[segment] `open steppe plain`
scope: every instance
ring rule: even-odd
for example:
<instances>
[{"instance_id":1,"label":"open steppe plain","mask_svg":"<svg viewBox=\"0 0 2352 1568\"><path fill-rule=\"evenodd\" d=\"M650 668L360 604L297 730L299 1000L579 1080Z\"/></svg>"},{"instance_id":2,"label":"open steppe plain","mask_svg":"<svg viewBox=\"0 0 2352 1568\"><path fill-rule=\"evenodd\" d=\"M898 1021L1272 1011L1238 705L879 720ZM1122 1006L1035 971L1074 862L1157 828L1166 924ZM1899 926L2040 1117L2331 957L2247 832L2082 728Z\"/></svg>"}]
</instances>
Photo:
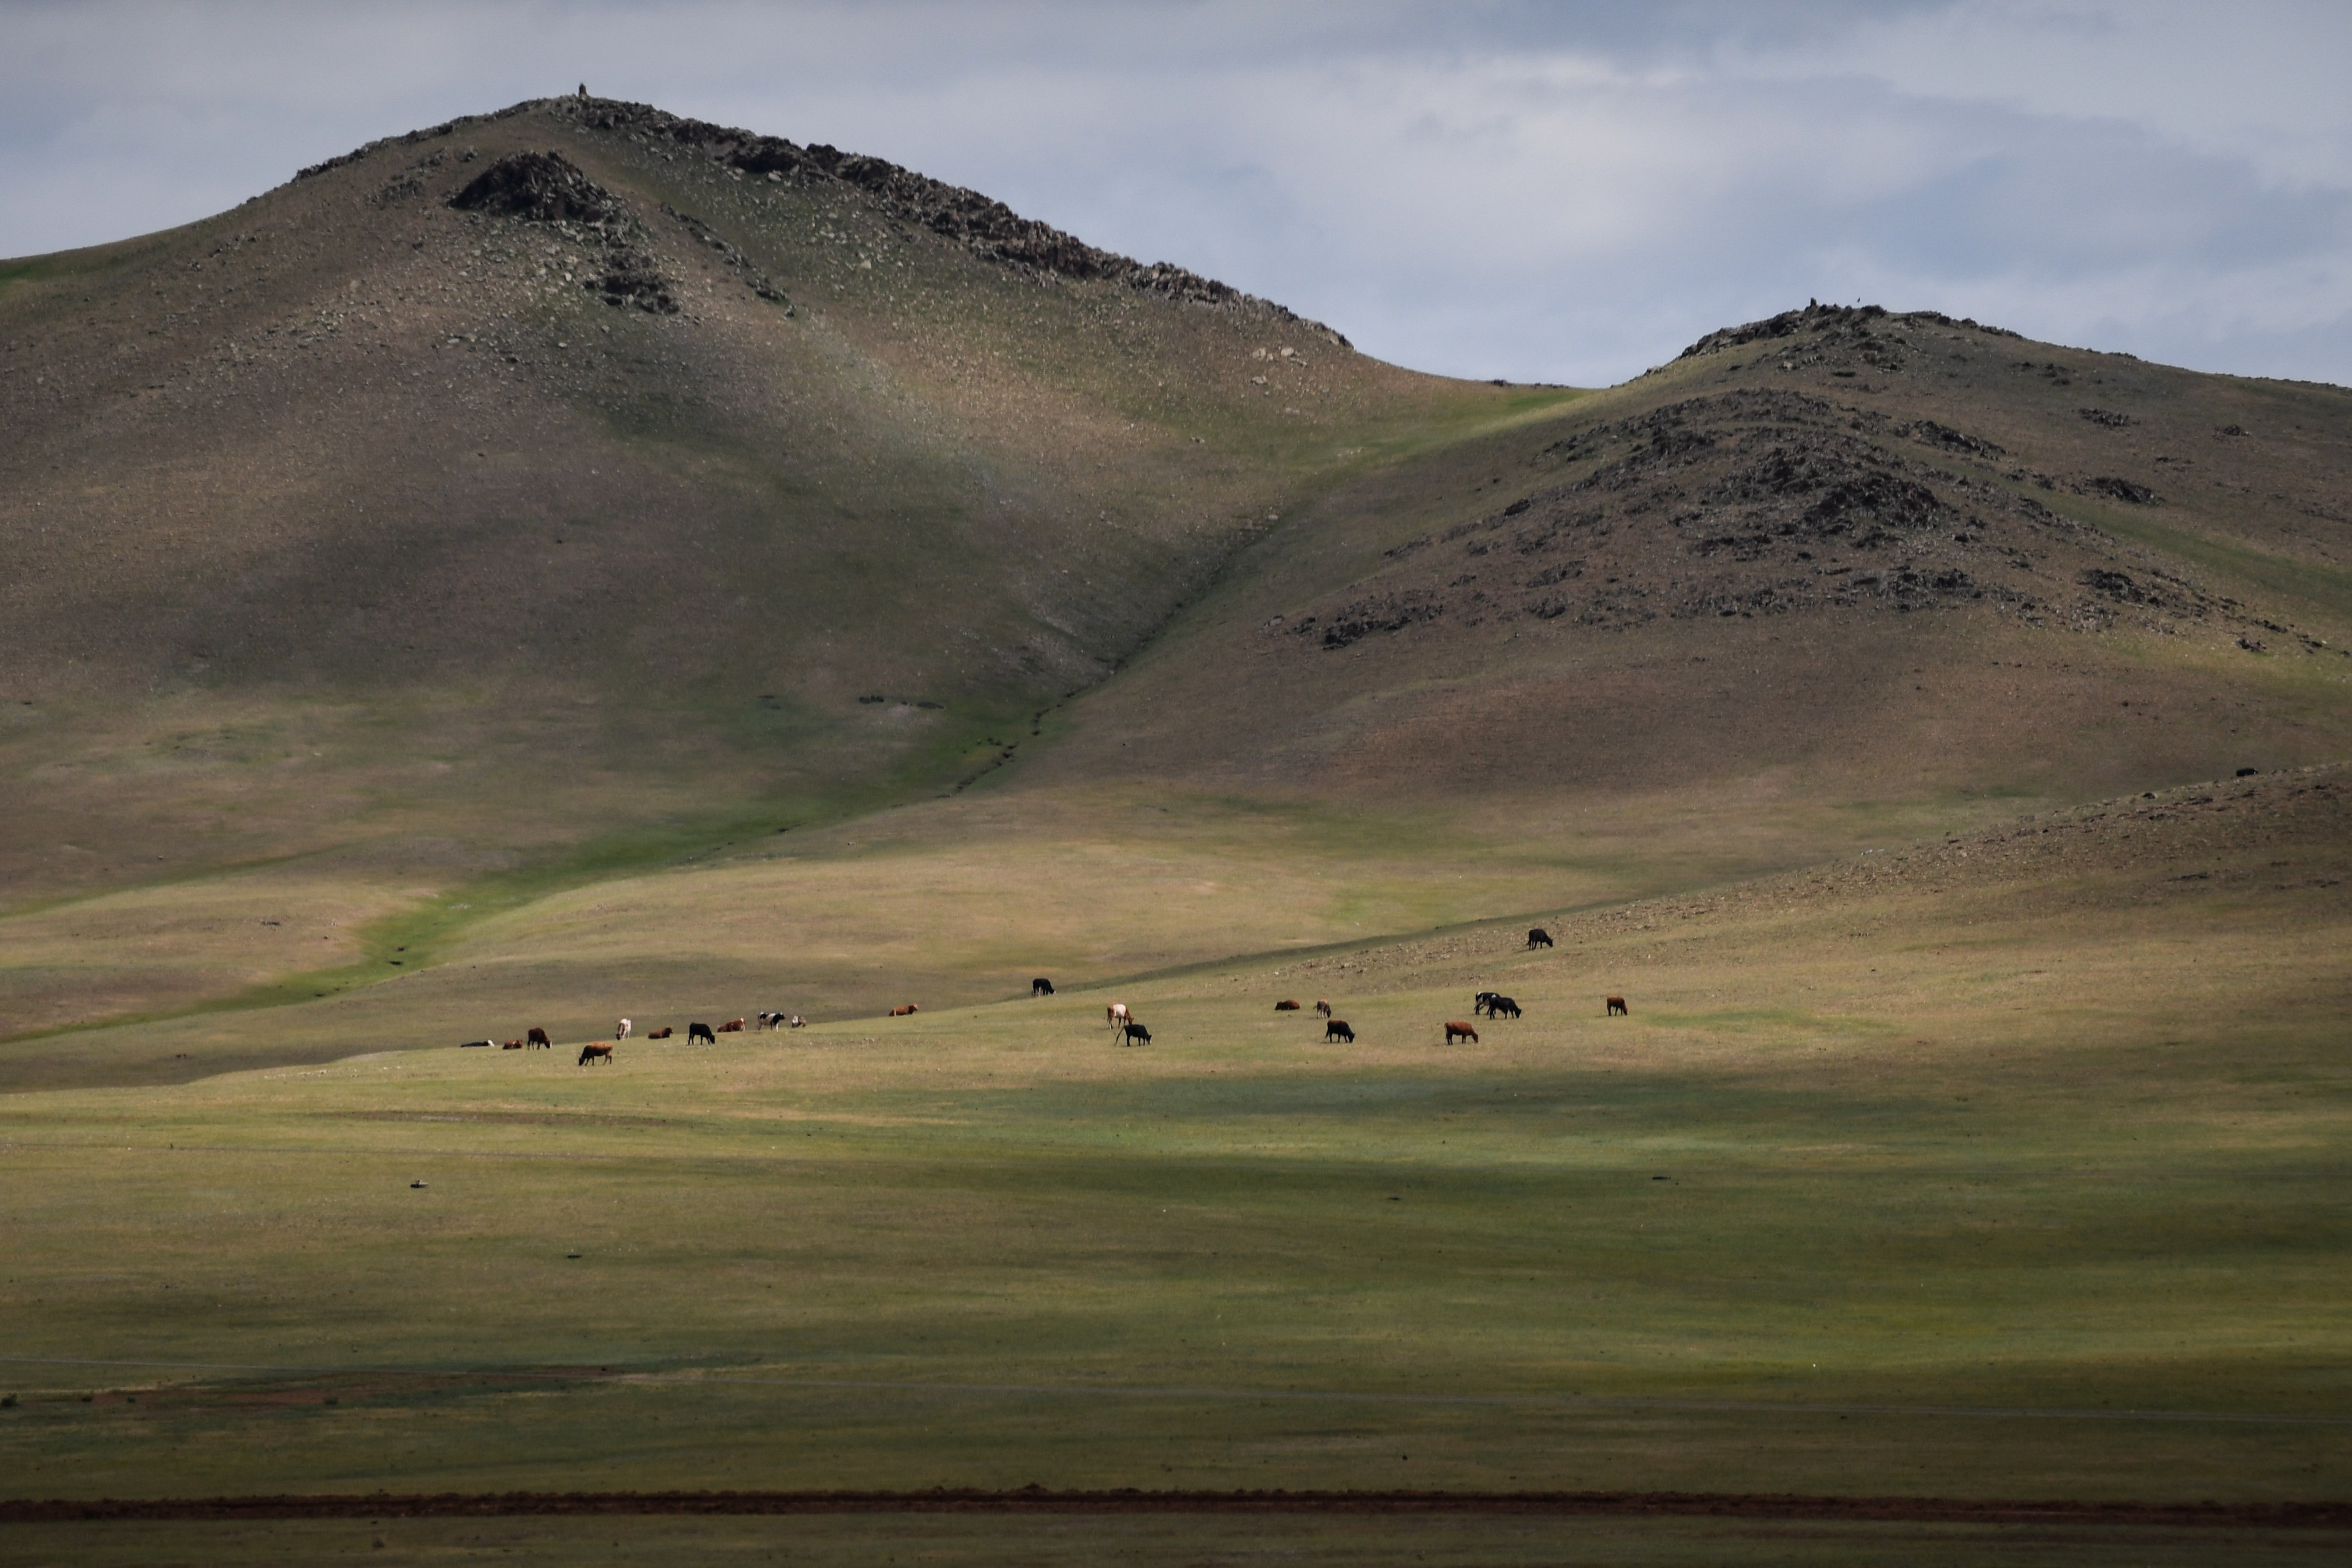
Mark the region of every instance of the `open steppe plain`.
<instances>
[{"instance_id":1,"label":"open steppe plain","mask_svg":"<svg viewBox=\"0 0 2352 1568\"><path fill-rule=\"evenodd\" d=\"M1522 920L1190 964L1100 988L1066 971L1063 994L686 1044L628 1040L610 1066L415 1040L393 984L347 997L157 1028L236 1028L281 1065L182 1083L26 1091L7 1099L5 1491L14 1497L930 1488L1651 1490L1997 1500L2295 1501L2341 1496L2352 1459L2347 1416L2346 947L2352 940L2352 777L2318 768L2132 797L1695 894L1538 910L1559 946L1528 953ZM2308 1560L2331 1531L1626 1519L962 1519L866 1515L789 1520L246 1521L167 1527L180 1559L706 1556L1053 1560L1783 1561L1972 1560ZM0 1544L25 1561L151 1551L165 1525L6 1525ZM1049 947L1085 892L1005 897L992 930ZM1487 988L1526 1009L1448 1049L1439 1030ZM545 977L521 961L475 984L519 1016ZM1150 1024L1151 1046L1120 1048L1102 1025L1112 998ZM1322 1042L1318 998L1354 1025L1353 1046ZM338 1053L303 1065L282 1039L321 1033Z\"/></svg>"}]
</instances>

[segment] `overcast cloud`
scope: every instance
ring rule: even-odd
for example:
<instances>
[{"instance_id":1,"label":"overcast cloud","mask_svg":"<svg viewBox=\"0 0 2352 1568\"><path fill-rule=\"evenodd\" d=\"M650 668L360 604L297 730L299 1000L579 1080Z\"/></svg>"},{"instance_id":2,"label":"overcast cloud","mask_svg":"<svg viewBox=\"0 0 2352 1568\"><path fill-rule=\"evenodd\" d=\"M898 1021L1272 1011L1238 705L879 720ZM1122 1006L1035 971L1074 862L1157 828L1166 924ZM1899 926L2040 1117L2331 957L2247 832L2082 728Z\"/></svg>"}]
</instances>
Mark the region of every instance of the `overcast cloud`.
<instances>
[{"instance_id":1,"label":"overcast cloud","mask_svg":"<svg viewBox=\"0 0 2352 1568\"><path fill-rule=\"evenodd\" d=\"M1238 3L674 4L530 0L376 5L0 2L0 255L27 255L122 237L211 214L364 141L575 87L775 134L873 153L988 193L1108 248L1191 267L1327 321L1380 357L1447 373L1598 384L1624 380L1710 329L1822 298L1969 315L2040 337L2206 369L2352 382L2352 5L1828 1L1815 5Z\"/></svg>"}]
</instances>

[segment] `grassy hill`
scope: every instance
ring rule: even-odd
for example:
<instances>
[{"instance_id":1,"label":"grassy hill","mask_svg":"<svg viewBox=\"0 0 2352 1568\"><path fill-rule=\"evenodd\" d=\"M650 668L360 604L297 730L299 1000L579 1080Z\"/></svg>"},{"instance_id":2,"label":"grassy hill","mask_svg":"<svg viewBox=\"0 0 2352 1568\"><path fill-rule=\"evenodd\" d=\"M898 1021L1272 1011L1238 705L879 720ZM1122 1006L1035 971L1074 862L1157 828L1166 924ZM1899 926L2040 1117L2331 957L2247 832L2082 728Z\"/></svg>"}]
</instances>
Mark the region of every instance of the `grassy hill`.
<instances>
[{"instance_id":1,"label":"grassy hill","mask_svg":"<svg viewBox=\"0 0 2352 1568\"><path fill-rule=\"evenodd\" d=\"M1377 444L1489 418L1510 396L1380 366L1288 313L1196 279L1189 300L1064 237L1058 273L961 230L945 234L814 154L628 107L559 99L375 145L203 225L0 271L6 571L0 574L0 637L8 648L9 772L28 787L0 857L17 895L142 880L142 872L412 834L430 823L475 846L558 845L676 814L790 820L952 781L990 759L1033 716L1130 655L1244 537ZM96 860L63 852L93 806L110 819ZM1269 362L1293 367L1278 398L1252 381Z\"/></svg>"},{"instance_id":2,"label":"grassy hill","mask_svg":"<svg viewBox=\"0 0 2352 1568\"><path fill-rule=\"evenodd\" d=\"M1366 360L1334 331L1171 266L1144 267L891 165L601 100L551 99L377 143L189 229L0 268L1 573L0 758L16 807L0 824L12 959L0 988L16 1037L100 1019L325 998L534 933L610 878L659 872L665 910L746 895L697 865L774 865L845 928L889 929L928 958L867 977L777 966L779 931L742 950L743 971L824 1012L873 1010L913 984L932 998L1001 995L1038 964L1117 973L1697 885L2121 790L2341 757L2352 718L2345 392L2177 372L1927 315L1819 306L1712 336L1659 371L1600 393L1444 382ZM1197 889L1198 916L1124 915L1130 938L980 944L947 963L928 852L953 847L979 899L1048 864L1105 890ZM721 983L616 919L612 991ZM1246 911L1214 893L1277 862L1307 897ZM884 808L905 881L863 865L867 814Z\"/></svg>"}]
</instances>

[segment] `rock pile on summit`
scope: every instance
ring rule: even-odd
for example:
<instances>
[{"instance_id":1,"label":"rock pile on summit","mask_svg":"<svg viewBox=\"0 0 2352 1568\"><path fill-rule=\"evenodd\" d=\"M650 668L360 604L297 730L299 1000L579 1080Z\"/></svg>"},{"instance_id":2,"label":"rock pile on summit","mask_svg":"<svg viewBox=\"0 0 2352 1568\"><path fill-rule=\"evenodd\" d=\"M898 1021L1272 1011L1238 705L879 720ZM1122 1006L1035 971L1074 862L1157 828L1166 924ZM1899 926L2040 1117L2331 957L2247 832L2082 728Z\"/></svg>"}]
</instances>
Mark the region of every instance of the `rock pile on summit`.
<instances>
[{"instance_id":1,"label":"rock pile on summit","mask_svg":"<svg viewBox=\"0 0 2352 1568\"><path fill-rule=\"evenodd\" d=\"M618 200L558 152L522 152L501 157L449 198L450 208L561 227L571 237L583 236L603 249L582 286L615 308L633 306L655 314L673 314L679 308L669 280L652 256L632 244L634 227Z\"/></svg>"},{"instance_id":2,"label":"rock pile on summit","mask_svg":"<svg viewBox=\"0 0 2352 1568\"><path fill-rule=\"evenodd\" d=\"M566 221L594 225L618 222L624 214L615 199L560 152L520 152L499 159L449 198L449 206L463 211L478 211L541 222Z\"/></svg>"}]
</instances>

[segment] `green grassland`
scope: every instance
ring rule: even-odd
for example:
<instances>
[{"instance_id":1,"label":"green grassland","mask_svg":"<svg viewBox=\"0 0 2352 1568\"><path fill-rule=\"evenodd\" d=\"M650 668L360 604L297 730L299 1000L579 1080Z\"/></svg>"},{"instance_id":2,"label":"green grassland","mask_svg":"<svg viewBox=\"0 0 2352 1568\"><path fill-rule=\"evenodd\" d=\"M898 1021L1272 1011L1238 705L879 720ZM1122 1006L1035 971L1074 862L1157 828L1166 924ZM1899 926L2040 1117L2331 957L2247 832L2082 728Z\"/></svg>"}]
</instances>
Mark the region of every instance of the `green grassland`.
<instances>
[{"instance_id":1,"label":"green grassland","mask_svg":"<svg viewBox=\"0 0 2352 1568\"><path fill-rule=\"evenodd\" d=\"M602 1069L556 1054L403 1048L153 1088L26 1092L5 1107L7 1372L21 1402L0 1416L11 1495L695 1487L1623 1487L2002 1497L2287 1499L2341 1495L2352 1453L2345 1396L2347 936L2341 808L2326 775L2298 775L1998 830L1919 851L1571 916L1548 953L1492 925L1198 966L1118 989L1154 1031L1149 1048L1110 1043L1097 989L688 1046L633 1040ZM1510 991L1527 1010L1449 1050L1437 1030L1485 986ZM1359 1040L1324 1045L1314 1018L1270 1010L1282 995L1331 998ZM368 1003L354 998L247 1016L245 1027L300 1029ZM1008 898L1001 919L1016 928L1047 900ZM1632 1018L1601 1017L1603 990L1632 998Z\"/></svg>"}]
</instances>

